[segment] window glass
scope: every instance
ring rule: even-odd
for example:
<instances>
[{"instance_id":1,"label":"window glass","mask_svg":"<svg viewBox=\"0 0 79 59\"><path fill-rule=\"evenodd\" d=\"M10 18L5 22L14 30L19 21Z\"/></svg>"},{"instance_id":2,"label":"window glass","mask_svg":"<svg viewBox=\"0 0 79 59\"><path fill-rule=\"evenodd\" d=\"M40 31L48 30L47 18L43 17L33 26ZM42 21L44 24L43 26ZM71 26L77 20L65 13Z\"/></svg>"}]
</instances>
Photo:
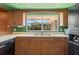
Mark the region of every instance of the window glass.
<instances>
[{"instance_id":1,"label":"window glass","mask_svg":"<svg viewBox=\"0 0 79 59\"><path fill-rule=\"evenodd\" d=\"M50 25L49 20L42 20L43 22L43 30L51 30L51 23Z\"/></svg>"},{"instance_id":2,"label":"window glass","mask_svg":"<svg viewBox=\"0 0 79 59\"><path fill-rule=\"evenodd\" d=\"M49 20L45 20L37 19L29 19L26 21L27 23L28 30L51 30L51 23L50 25Z\"/></svg>"},{"instance_id":3,"label":"window glass","mask_svg":"<svg viewBox=\"0 0 79 59\"><path fill-rule=\"evenodd\" d=\"M42 28L41 29L42 24L42 20L40 20L28 19L27 22L28 30L41 30Z\"/></svg>"}]
</instances>

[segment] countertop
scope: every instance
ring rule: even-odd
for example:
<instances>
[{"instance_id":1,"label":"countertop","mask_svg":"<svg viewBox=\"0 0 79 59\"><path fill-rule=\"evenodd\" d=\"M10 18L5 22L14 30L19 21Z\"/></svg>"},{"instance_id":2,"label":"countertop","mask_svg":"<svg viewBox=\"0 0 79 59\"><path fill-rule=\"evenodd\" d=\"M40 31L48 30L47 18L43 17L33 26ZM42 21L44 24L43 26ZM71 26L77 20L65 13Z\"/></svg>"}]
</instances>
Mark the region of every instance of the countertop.
<instances>
[{"instance_id":1,"label":"countertop","mask_svg":"<svg viewBox=\"0 0 79 59\"><path fill-rule=\"evenodd\" d=\"M0 42L2 42L15 38L17 36L10 34L12 35L4 35L0 36Z\"/></svg>"},{"instance_id":2,"label":"countertop","mask_svg":"<svg viewBox=\"0 0 79 59\"><path fill-rule=\"evenodd\" d=\"M28 34L11 34L9 35L4 35L0 36L0 42L3 42L9 40L13 38L20 37L67 37L67 35L63 34L58 34L46 35L40 35Z\"/></svg>"}]
</instances>

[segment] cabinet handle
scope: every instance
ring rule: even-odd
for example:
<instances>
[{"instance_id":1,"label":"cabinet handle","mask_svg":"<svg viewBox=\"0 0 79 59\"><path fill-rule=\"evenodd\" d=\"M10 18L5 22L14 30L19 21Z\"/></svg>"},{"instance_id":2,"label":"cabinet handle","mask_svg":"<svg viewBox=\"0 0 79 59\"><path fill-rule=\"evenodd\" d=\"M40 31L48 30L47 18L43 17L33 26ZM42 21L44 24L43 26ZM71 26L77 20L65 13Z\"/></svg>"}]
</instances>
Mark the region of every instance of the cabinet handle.
<instances>
[{"instance_id":1,"label":"cabinet handle","mask_svg":"<svg viewBox=\"0 0 79 59\"><path fill-rule=\"evenodd\" d=\"M0 48L2 48L6 46L7 45L4 45L0 46Z\"/></svg>"}]
</instances>

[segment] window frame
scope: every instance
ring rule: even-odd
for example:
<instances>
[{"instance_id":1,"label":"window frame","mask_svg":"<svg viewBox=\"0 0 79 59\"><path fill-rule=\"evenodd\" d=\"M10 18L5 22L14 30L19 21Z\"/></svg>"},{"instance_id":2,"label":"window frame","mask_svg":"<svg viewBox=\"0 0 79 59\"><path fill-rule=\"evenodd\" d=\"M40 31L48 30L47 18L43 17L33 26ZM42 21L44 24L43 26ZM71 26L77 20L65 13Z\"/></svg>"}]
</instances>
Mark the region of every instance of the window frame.
<instances>
[{"instance_id":1,"label":"window frame","mask_svg":"<svg viewBox=\"0 0 79 59\"><path fill-rule=\"evenodd\" d=\"M26 31L30 32L30 31L34 32L33 31L37 32L38 31L53 31L51 30L28 30L26 23L27 19L27 16L25 15L29 15L29 13L23 13L23 25L26 26ZM55 15L59 15L58 16L59 21L58 19L59 23L58 22L59 25L56 26L58 27L59 26L60 28L60 18L61 20L60 15L60 13L53 12L51 12L51 14L54 13ZM57 32L58 30L54 31L52 32ZM31 12L30 14L33 13L34 13L36 12ZM38 12L37 11L37 13L38 13ZM49 13L50 13L50 12L49 11ZM47 19L46 18L46 20L47 20Z\"/></svg>"},{"instance_id":2,"label":"window frame","mask_svg":"<svg viewBox=\"0 0 79 59\"><path fill-rule=\"evenodd\" d=\"M42 20L40 19L34 19L36 20L41 20L41 26L42 24L41 29L42 30L29 30L28 27L27 20L25 20L25 24L27 29L27 31L52 31L50 30L44 30L43 24L43 20L48 20L49 19L42 19ZM29 19L32 20L33 20L33 19Z\"/></svg>"}]
</instances>

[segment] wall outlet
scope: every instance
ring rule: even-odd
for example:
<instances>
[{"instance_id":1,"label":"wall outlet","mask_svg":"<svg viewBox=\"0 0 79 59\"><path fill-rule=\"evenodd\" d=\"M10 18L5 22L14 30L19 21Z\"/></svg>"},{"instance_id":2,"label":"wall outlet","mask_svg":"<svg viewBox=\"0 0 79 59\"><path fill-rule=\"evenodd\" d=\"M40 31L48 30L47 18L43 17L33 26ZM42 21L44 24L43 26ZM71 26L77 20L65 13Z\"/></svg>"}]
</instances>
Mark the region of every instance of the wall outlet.
<instances>
[{"instance_id":1,"label":"wall outlet","mask_svg":"<svg viewBox=\"0 0 79 59\"><path fill-rule=\"evenodd\" d=\"M14 30L15 31L16 31L15 27Z\"/></svg>"}]
</instances>

